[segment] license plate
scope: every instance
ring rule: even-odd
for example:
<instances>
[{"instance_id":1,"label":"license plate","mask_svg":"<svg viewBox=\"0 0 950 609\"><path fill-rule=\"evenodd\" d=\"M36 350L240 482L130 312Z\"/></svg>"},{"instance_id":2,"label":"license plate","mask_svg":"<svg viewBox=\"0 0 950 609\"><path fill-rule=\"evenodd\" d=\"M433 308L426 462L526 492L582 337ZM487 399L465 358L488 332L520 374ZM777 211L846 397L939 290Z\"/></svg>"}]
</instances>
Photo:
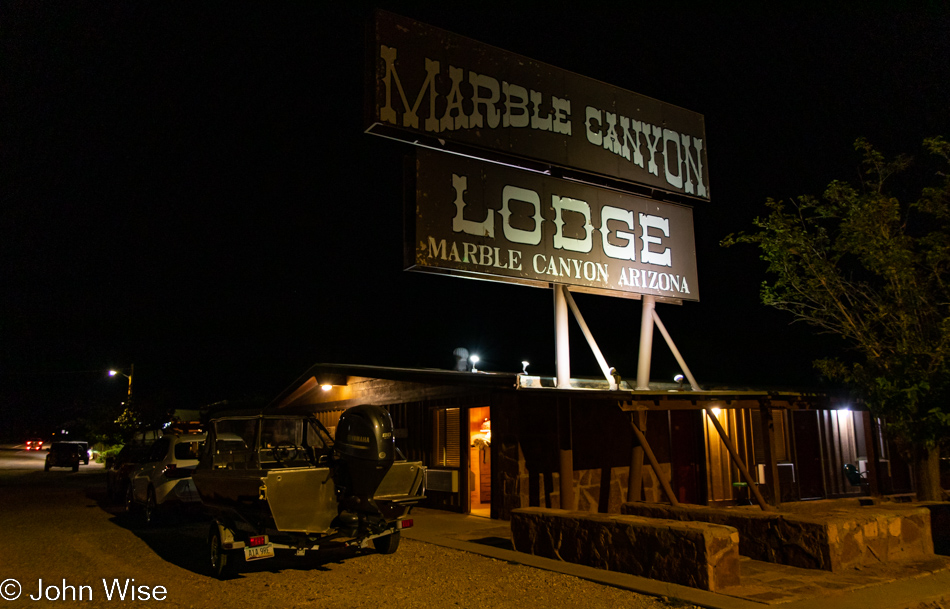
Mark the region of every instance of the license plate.
<instances>
[{"instance_id":1,"label":"license plate","mask_svg":"<svg viewBox=\"0 0 950 609\"><path fill-rule=\"evenodd\" d=\"M255 547L244 547L245 559L247 561L251 561L275 557L273 544L267 542L267 544Z\"/></svg>"}]
</instances>

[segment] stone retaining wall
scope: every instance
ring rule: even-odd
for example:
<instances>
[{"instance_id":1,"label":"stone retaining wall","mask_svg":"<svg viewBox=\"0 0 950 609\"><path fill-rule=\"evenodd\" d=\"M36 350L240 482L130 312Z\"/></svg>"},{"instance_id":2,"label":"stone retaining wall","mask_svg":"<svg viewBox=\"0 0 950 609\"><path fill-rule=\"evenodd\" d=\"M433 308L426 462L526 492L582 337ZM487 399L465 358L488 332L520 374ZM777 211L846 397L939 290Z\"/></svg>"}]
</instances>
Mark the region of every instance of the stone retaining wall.
<instances>
[{"instance_id":1,"label":"stone retaining wall","mask_svg":"<svg viewBox=\"0 0 950 609\"><path fill-rule=\"evenodd\" d=\"M932 502L921 505L930 511L931 525L935 553L950 556L950 503L946 502Z\"/></svg>"},{"instance_id":2,"label":"stone retaining wall","mask_svg":"<svg viewBox=\"0 0 950 609\"><path fill-rule=\"evenodd\" d=\"M933 553L942 555L950 556L950 502L921 502L913 504L884 504L890 509L896 511L907 509L925 508L930 512L930 526L933 544Z\"/></svg>"},{"instance_id":3,"label":"stone retaining wall","mask_svg":"<svg viewBox=\"0 0 950 609\"><path fill-rule=\"evenodd\" d=\"M713 591L739 584L739 534L734 528L701 522L684 522L543 508L522 508L511 511L512 540L516 550L536 555Z\"/></svg>"},{"instance_id":4,"label":"stone retaining wall","mask_svg":"<svg viewBox=\"0 0 950 609\"><path fill-rule=\"evenodd\" d=\"M929 510L921 508L903 508L895 510L878 506L816 509L808 512L764 512L757 508L717 508L693 505L671 506L667 504L623 503L620 513L652 518L711 523L733 527L739 532L739 553L754 559L805 568L820 569L835 572L871 564L934 555Z\"/></svg>"}]
</instances>

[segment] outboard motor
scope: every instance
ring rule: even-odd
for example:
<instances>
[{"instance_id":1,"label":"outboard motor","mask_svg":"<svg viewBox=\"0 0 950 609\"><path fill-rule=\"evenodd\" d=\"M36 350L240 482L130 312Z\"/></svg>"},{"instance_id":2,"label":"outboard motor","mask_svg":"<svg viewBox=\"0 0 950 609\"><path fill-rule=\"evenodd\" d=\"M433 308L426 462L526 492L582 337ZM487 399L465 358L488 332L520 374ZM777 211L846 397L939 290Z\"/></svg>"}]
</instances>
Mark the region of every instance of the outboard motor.
<instances>
[{"instance_id":1,"label":"outboard motor","mask_svg":"<svg viewBox=\"0 0 950 609\"><path fill-rule=\"evenodd\" d=\"M342 413L336 430L334 448L338 455L337 486L343 493L340 502L342 508L365 512L377 512L373 499L380 484L393 464L395 457L395 445L392 420L389 413L381 407L369 405L360 405L348 409Z\"/></svg>"}]
</instances>

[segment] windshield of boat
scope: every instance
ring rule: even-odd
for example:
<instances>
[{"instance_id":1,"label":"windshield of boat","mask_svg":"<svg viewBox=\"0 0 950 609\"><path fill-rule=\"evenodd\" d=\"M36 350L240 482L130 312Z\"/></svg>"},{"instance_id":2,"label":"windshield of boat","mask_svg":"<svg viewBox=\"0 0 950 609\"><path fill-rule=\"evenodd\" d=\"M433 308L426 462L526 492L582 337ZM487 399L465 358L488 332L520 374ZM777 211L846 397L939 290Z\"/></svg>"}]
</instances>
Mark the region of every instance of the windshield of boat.
<instances>
[{"instance_id":1,"label":"windshield of boat","mask_svg":"<svg viewBox=\"0 0 950 609\"><path fill-rule=\"evenodd\" d=\"M310 448L320 451L331 449L332 443L328 434L316 420L299 417L265 417L262 422L261 435L261 449L270 449L282 446L298 446Z\"/></svg>"}]
</instances>

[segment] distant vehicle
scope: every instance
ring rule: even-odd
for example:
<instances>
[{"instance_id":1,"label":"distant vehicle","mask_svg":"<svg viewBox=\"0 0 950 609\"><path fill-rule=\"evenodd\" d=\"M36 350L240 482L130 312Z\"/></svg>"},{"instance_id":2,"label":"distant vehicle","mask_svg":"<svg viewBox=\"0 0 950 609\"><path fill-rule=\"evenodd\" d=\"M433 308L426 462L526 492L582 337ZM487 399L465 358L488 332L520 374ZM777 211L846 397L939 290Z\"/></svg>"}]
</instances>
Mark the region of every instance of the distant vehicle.
<instances>
[{"instance_id":1,"label":"distant vehicle","mask_svg":"<svg viewBox=\"0 0 950 609\"><path fill-rule=\"evenodd\" d=\"M25 444L25 449L28 451L33 450L38 451L43 449L44 445L44 440L37 438L32 438L27 440Z\"/></svg>"},{"instance_id":2,"label":"distant vehicle","mask_svg":"<svg viewBox=\"0 0 950 609\"><path fill-rule=\"evenodd\" d=\"M78 471L80 462L82 459L80 444L69 442L53 442L50 446L45 462L45 471L49 471L51 467L70 467L74 472Z\"/></svg>"},{"instance_id":3,"label":"distant vehicle","mask_svg":"<svg viewBox=\"0 0 950 609\"><path fill-rule=\"evenodd\" d=\"M153 442L136 441L125 444L117 454L106 458L105 464L107 492L110 499L117 502L125 499L132 472L145 462L151 450Z\"/></svg>"},{"instance_id":4,"label":"distant vehicle","mask_svg":"<svg viewBox=\"0 0 950 609\"><path fill-rule=\"evenodd\" d=\"M90 451L88 446L88 442L84 441L65 441L62 443L76 444L80 450L80 455L84 465L88 465L90 458Z\"/></svg>"},{"instance_id":5,"label":"distant vehicle","mask_svg":"<svg viewBox=\"0 0 950 609\"><path fill-rule=\"evenodd\" d=\"M200 449L206 438L205 433L167 433L155 441L144 461L140 466L132 471L126 493L126 511L132 513L141 510L145 523L151 525L156 521L159 509L174 506L180 508L188 504L199 506L200 500L191 477L193 469L198 463Z\"/></svg>"},{"instance_id":6,"label":"distant vehicle","mask_svg":"<svg viewBox=\"0 0 950 609\"><path fill-rule=\"evenodd\" d=\"M274 557L275 550L295 552L298 556L327 547L374 547L379 553L390 554L398 549L401 529L412 526L412 520L406 517L410 507L424 498L425 468L421 462L408 462L395 446L391 416L384 408L359 404L342 413L333 439L324 426L312 415L277 412L223 414L212 421L208 440L193 477L203 504L213 517L208 536L211 572L221 578L233 573L243 562Z\"/></svg>"}]
</instances>

